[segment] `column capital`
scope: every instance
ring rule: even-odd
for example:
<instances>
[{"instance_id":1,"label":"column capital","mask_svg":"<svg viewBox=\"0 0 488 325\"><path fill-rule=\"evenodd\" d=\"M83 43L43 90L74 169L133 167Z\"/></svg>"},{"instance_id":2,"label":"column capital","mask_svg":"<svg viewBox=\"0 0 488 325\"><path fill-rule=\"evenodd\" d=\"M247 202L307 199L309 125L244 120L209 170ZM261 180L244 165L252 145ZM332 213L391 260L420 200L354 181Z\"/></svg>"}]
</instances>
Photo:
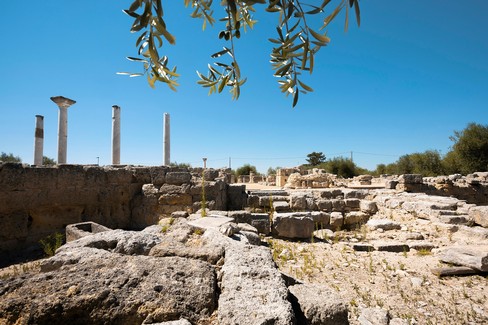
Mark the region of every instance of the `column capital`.
<instances>
[{"instance_id":1,"label":"column capital","mask_svg":"<svg viewBox=\"0 0 488 325\"><path fill-rule=\"evenodd\" d=\"M77 102L73 100L62 96L54 96L49 98L51 99L54 103L56 103L59 108L67 108L76 103Z\"/></svg>"}]
</instances>

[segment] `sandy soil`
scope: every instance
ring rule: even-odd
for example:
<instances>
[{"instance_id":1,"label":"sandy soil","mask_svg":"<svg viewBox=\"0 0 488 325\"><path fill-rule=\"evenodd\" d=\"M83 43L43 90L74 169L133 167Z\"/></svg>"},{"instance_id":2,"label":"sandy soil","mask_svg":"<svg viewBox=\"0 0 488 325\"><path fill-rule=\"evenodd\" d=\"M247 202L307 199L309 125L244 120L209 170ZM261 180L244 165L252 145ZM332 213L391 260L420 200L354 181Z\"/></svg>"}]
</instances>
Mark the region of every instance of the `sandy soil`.
<instances>
[{"instance_id":1,"label":"sandy soil","mask_svg":"<svg viewBox=\"0 0 488 325\"><path fill-rule=\"evenodd\" d=\"M381 251L361 252L351 249L354 243L372 243L378 240L405 242L406 238L421 236L428 242L438 247L450 246L456 243L481 243L478 239L464 237L460 234L451 232L448 227L443 227L432 222L407 216L401 216L402 230L394 230L382 232L371 231L365 226L355 231L339 231L322 241L315 238L306 243L294 242L277 239L269 239L274 258L281 271L305 282L325 284L333 287L350 307L350 324L359 324L358 319L361 307L380 307L389 311L390 317L402 319L404 324L488 324L488 278L487 274L461 277L438 277L432 273L430 269L449 266L440 262L436 255L437 249L430 250L411 250L398 253Z\"/></svg>"}]
</instances>

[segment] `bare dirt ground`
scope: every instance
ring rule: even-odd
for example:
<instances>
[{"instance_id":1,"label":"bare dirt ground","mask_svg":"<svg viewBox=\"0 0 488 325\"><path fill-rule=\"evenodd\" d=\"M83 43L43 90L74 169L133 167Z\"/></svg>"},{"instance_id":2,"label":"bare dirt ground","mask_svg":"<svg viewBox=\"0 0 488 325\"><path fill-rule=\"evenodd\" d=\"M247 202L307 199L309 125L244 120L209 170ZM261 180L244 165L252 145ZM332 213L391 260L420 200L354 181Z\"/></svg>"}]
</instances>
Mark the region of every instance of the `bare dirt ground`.
<instances>
[{"instance_id":1,"label":"bare dirt ground","mask_svg":"<svg viewBox=\"0 0 488 325\"><path fill-rule=\"evenodd\" d=\"M396 253L380 251L362 252L353 250L352 245L358 243L372 243L377 240L405 242L406 238L421 238L437 247L451 246L455 243L470 244L480 242L474 238L468 238L464 235L451 232L449 227L442 227L437 224L410 216L402 216L400 221L403 225L402 230L380 231L370 231L365 225L354 231L339 231L321 241L315 238L306 243L294 242L277 239L269 239L274 258L281 271L307 283L318 283L328 285L334 289L349 305L351 324L359 324L358 317L362 307L378 307L388 310L391 318L399 318L403 324L488 324L488 275L475 275L460 277L438 277L432 273L430 269L449 266L440 262L436 255L437 248L430 251L425 249L405 251Z\"/></svg>"}]
</instances>

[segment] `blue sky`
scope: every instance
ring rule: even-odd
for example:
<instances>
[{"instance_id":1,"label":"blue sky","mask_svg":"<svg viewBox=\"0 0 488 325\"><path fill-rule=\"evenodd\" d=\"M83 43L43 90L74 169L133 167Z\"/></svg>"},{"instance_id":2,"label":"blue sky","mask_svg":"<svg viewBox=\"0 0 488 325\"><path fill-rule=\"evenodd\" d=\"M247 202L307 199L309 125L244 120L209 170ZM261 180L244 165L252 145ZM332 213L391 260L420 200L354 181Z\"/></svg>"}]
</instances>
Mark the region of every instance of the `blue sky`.
<instances>
[{"instance_id":1,"label":"blue sky","mask_svg":"<svg viewBox=\"0 0 488 325\"><path fill-rule=\"evenodd\" d=\"M488 30L488 0L428 0L393 1L361 0L361 28L351 23L347 34L343 29L343 16L337 18L328 32L333 42L319 53L313 75L303 78L316 91L300 98L298 106L292 109L290 99L281 94L269 64L270 43L266 39L274 36L276 15L264 13L258 5L257 24L254 30L243 35L236 46L242 73L248 80L238 101L232 101L230 94L206 96L208 91L197 86L196 70L204 72L212 54L227 44L217 39L219 26L202 31L201 21L190 18L191 9L185 8L182 1L169 1L165 8L168 30L176 36L176 46L167 46L162 50L179 69L181 85L176 93L161 84L152 90L144 78L130 78L115 74L120 71L139 72L140 66L125 59L136 54L136 34L130 34L131 18L122 13L132 2L123 0L85 1L50 0L42 1L27 0L2 2L3 15L0 25L2 44L0 102L0 151L18 155L27 163L33 163L35 115L45 116L44 155L57 158L57 107L48 98L59 95L74 99L78 102L68 110L68 163L93 164L99 159L102 166L111 162L111 107L115 104L122 108L121 164L162 165L162 137L163 113L171 114L171 160L201 166L203 157L207 157L210 168L228 166L230 156L233 169L249 162L265 173L268 167L293 166L304 163L307 153L320 150L328 157L352 155L357 165L372 169L379 163L393 163L400 155L434 149L446 154L451 144L449 138L455 130L462 130L470 121L488 125L488 45L486 34ZM222 15L216 2L216 18Z\"/></svg>"}]
</instances>

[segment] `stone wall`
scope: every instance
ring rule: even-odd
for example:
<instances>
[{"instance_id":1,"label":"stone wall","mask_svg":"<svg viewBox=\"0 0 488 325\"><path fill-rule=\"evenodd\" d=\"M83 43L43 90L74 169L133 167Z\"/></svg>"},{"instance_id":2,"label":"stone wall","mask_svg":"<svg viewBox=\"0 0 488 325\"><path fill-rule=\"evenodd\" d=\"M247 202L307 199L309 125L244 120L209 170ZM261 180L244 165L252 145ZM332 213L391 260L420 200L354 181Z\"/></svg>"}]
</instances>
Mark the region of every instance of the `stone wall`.
<instances>
[{"instance_id":1,"label":"stone wall","mask_svg":"<svg viewBox=\"0 0 488 325\"><path fill-rule=\"evenodd\" d=\"M140 229L155 223L161 218L179 210L194 212L201 207L202 185L204 188L208 208L223 210L232 209L241 209L246 196L244 186L230 185L227 170L205 170L205 182L202 182L203 169L182 169L167 167L145 167L125 166L107 167L75 165L61 165L54 167L31 167L27 165L8 163L0 163L0 256L7 251L17 250L36 243L42 238L55 232L63 232L67 224L92 221L111 228Z\"/></svg>"}]
</instances>

